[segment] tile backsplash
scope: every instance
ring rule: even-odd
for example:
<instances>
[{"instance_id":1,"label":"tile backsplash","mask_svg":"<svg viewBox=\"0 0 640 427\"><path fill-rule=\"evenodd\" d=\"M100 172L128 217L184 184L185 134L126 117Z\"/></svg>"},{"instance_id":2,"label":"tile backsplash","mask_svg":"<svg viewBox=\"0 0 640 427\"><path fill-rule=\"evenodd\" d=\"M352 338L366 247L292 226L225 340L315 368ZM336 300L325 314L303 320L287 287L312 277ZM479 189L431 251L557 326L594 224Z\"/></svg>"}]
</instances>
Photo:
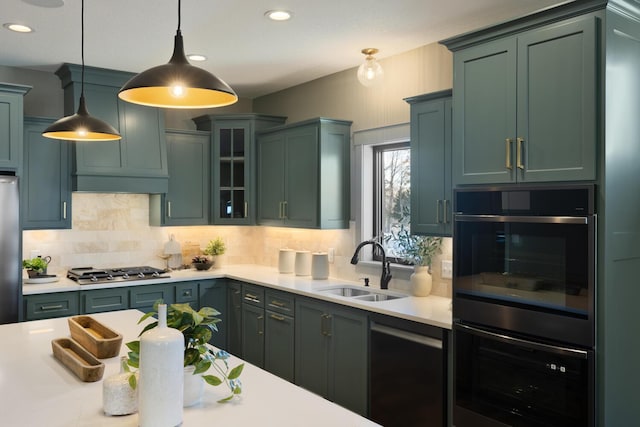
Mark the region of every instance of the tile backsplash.
<instances>
[{"instance_id":1,"label":"tile backsplash","mask_svg":"<svg viewBox=\"0 0 640 427\"><path fill-rule=\"evenodd\" d=\"M370 277L372 285L377 286L380 273L380 265L368 265L364 262L355 267L349 263L356 245L354 228L347 230L312 230L274 227L242 226L153 227L149 225L149 196L144 194L73 193L72 230L36 230L23 232L23 258L29 258L34 251L53 257L50 266L51 272L62 274L71 267L105 267L143 265L166 267L162 249L172 233L184 247L198 245L203 249L209 240L220 236L227 245L227 253L221 258L224 264L256 264L277 267L279 248L287 248L317 252L325 252L332 247L335 252L335 261L330 266L330 277L356 281L365 276ZM445 239L442 254L435 260L433 268L433 295L451 296L451 279L441 279L440 268L440 259L451 259L451 239ZM393 269L391 288L407 291L409 287L408 278L411 272L408 268Z\"/></svg>"}]
</instances>

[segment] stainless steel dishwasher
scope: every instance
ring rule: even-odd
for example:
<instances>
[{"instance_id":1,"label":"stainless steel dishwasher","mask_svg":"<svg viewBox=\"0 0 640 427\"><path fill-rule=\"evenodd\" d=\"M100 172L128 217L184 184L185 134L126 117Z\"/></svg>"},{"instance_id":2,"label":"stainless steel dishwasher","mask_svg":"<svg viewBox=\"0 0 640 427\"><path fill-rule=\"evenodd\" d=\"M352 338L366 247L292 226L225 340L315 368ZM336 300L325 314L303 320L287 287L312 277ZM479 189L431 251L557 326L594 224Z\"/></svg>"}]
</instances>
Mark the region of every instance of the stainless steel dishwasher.
<instances>
[{"instance_id":1,"label":"stainless steel dishwasher","mask_svg":"<svg viewBox=\"0 0 640 427\"><path fill-rule=\"evenodd\" d=\"M369 402L370 418L385 427L438 426L446 425L447 382L446 378L447 368L446 347L447 335L442 329L428 325L373 313L371 317L370 332L370 379Z\"/></svg>"}]
</instances>

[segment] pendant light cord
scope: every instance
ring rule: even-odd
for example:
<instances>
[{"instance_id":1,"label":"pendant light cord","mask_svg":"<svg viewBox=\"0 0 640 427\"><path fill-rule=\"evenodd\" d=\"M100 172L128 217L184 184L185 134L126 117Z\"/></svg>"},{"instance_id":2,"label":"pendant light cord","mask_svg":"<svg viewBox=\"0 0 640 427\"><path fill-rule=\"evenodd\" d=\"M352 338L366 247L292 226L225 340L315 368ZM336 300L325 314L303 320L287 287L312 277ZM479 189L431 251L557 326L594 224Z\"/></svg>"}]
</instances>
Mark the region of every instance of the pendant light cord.
<instances>
[{"instance_id":1,"label":"pendant light cord","mask_svg":"<svg viewBox=\"0 0 640 427\"><path fill-rule=\"evenodd\" d=\"M181 27L181 0L178 0L178 33L180 33Z\"/></svg>"},{"instance_id":2,"label":"pendant light cord","mask_svg":"<svg viewBox=\"0 0 640 427\"><path fill-rule=\"evenodd\" d=\"M82 65L81 72L81 97L85 96L84 95L84 75L85 71L84 48L84 0L82 0L81 5L81 61Z\"/></svg>"}]
</instances>

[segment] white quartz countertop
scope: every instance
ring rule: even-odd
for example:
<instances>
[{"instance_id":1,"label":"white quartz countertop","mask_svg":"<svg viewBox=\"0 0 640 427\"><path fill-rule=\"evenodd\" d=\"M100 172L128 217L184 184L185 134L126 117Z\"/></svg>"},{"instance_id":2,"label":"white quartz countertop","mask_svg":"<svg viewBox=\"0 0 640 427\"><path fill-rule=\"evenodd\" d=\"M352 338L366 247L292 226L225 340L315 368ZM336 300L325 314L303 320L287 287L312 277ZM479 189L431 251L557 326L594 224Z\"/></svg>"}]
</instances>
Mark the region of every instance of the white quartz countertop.
<instances>
[{"instance_id":1,"label":"white quartz countertop","mask_svg":"<svg viewBox=\"0 0 640 427\"><path fill-rule=\"evenodd\" d=\"M365 287L360 283L331 278L324 280L314 280L309 276L296 276L292 274L279 274L276 268L256 265L230 265L218 269L206 271L188 270L171 271L168 278L162 278L87 285L79 285L75 282L62 276L58 282L42 284L23 284L23 295L108 288L125 286L148 285L159 283L168 283L215 278L229 278L319 299L338 303L348 306L365 310L375 313L383 314L447 329L451 329L452 320L451 299L432 295L425 297L418 297L410 296L391 300L372 302L319 293L316 290L335 285L345 284ZM381 291L373 286L372 290Z\"/></svg>"},{"instance_id":2,"label":"white quartz countertop","mask_svg":"<svg viewBox=\"0 0 640 427\"><path fill-rule=\"evenodd\" d=\"M0 353L0 424L4 426L46 427L134 427L138 425L138 414L114 417L104 416L102 408L102 381L87 383L81 381L53 356L51 346L52 339L70 336L66 317L4 325L0 325L0 339L2 346ZM184 410L183 426L219 425L224 426L275 426L279 427L372 426L377 424L277 377L259 368L247 363L241 377L243 388L242 397L224 405L215 402L226 395L228 389L206 385L202 403ZM127 349L124 343L135 339L142 328L136 323L142 314L137 309L90 315L96 319L124 336L121 355L125 355ZM119 357L101 360L106 364L103 379L119 372ZM231 363L234 367L240 360L232 356Z\"/></svg>"}]
</instances>

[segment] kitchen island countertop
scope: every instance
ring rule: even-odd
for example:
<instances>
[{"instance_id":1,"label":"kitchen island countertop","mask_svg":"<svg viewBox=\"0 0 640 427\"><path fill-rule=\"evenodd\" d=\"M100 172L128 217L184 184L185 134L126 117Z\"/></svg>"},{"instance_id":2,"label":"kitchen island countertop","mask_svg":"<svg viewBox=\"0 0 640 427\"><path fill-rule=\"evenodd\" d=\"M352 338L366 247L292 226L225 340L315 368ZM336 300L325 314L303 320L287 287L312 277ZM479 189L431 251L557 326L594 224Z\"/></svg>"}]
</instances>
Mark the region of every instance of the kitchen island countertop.
<instances>
[{"instance_id":1,"label":"kitchen island countertop","mask_svg":"<svg viewBox=\"0 0 640 427\"><path fill-rule=\"evenodd\" d=\"M114 417L104 416L102 408L102 381L87 383L81 381L52 355L51 340L70 336L66 317L28 322L0 325L0 339L3 343L3 349L0 353L0 413L2 417L2 425L34 427L134 427L138 425L138 414ZM216 403L218 399L226 396L228 391L224 386L213 387L206 385L202 402L184 410L183 426L209 425L266 426L373 426L377 424L254 366L247 363L241 376L243 392L240 398L226 404ZM123 344L135 339L142 328L137 322L143 313L136 309L91 315L96 319L124 336L120 355L126 355L127 347ZM103 379L119 372L119 358L101 359L106 364ZM230 365L234 366L242 361L232 356Z\"/></svg>"},{"instance_id":2,"label":"kitchen island countertop","mask_svg":"<svg viewBox=\"0 0 640 427\"><path fill-rule=\"evenodd\" d=\"M314 280L309 276L296 276L292 274L279 274L276 268L256 265L231 265L207 271L199 271L192 269L171 271L168 278L158 278L133 281L127 281L86 285L80 285L64 276L57 282L37 285L27 284L23 285L23 294L28 295L48 293L96 289L164 283L221 278L228 278L328 301L376 313L383 314L447 329L451 329L452 320L451 299L432 295L425 297L408 296L404 298L375 302L359 300L318 293L317 290L328 286L345 284L359 286L364 286L356 282L331 278L324 280ZM371 290L378 290L372 286Z\"/></svg>"}]
</instances>

